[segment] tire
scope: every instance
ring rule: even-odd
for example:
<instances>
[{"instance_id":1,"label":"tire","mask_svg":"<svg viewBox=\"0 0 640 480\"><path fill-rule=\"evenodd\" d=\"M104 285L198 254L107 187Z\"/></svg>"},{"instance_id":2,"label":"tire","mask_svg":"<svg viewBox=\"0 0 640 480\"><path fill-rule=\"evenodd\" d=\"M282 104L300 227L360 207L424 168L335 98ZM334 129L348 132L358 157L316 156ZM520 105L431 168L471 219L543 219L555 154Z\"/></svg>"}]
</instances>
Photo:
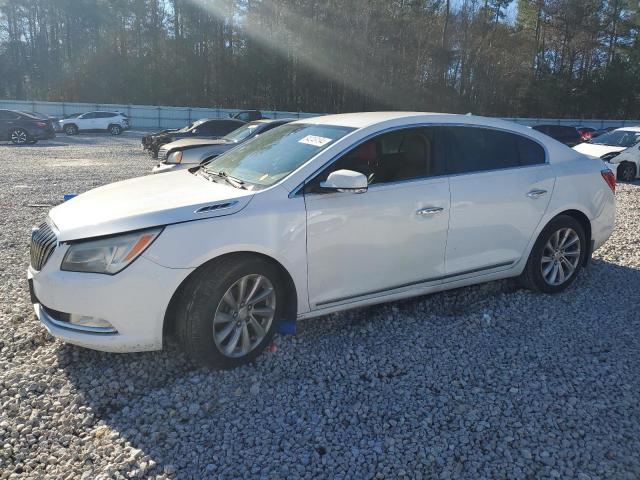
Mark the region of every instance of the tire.
<instances>
[{"instance_id":1,"label":"tire","mask_svg":"<svg viewBox=\"0 0 640 480\"><path fill-rule=\"evenodd\" d=\"M109 126L109 130L110 134L116 136L121 134L122 132L123 131L121 126L119 125L115 125L115 124Z\"/></svg>"},{"instance_id":2,"label":"tire","mask_svg":"<svg viewBox=\"0 0 640 480\"><path fill-rule=\"evenodd\" d=\"M200 268L181 290L181 296L177 309L177 333L183 348L195 363L224 369L236 367L253 361L271 342L285 307L286 294L285 285L280 270L271 263L258 257L233 255ZM245 296L241 294L241 285L244 281ZM263 300L254 300L266 294ZM251 295L254 288L258 290Z\"/></svg>"},{"instance_id":3,"label":"tire","mask_svg":"<svg viewBox=\"0 0 640 480\"><path fill-rule=\"evenodd\" d=\"M29 136L26 130L20 128L16 128L11 131L10 136L11 142L16 145L23 145L29 142Z\"/></svg>"},{"instance_id":4,"label":"tire","mask_svg":"<svg viewBox=\"0 0 640 480\"><path fill-rule=\"evenodd\" d=\"M561 215L551 220L547 226L543 229L535 243L530 255L525 269L520 277L520 281L525 287L535 291L553 294L561 292L571 285L577 276L584 262L588 249L587 240L583 226L575 218L565 215ZM554 280L553 276L553 270L558 270ZM554 248L558 238L558 249ZM567 238L563 237L567 232ZM555 237L558 231L559 236Z\"/></svg>"},{"instance_id":5,"label":"tire","mask_svg":"<svg viewBox=\"0 0 640 480\"><path fill-rule=\"evenodd\" d=\"M617 178L621 181L630 182L635 180L636 176L636 164L629 162L621 162L617 168Z\"/></svg>"},{"instance_id":6,"label":"tire","mask_svg":"<svg viewBox=\"0 0 640 480\"><path fill-rule=\"evenodd\" d=\"M78 134L78 128L76 125L72 124L68 124L63 127L63 129L66 135L74 135Z\"/></svg>"}]
</instances>

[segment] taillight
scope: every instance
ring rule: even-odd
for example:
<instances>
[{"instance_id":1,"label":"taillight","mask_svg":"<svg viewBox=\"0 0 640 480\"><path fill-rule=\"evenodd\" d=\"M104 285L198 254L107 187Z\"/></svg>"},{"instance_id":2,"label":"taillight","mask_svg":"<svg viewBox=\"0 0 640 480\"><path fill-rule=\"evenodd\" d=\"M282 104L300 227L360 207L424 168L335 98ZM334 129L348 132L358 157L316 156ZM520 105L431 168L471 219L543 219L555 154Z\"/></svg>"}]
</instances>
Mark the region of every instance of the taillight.
<instances>
[{"instance_id":1,"label":"taillight","mask_svg":"<svg viewBox=\"0 0 640 480\"><path fill-rule=\"evenodd\" d=\"M615 195L616 185L616 180L615 176L611 170L609 169L604 169L600 172L604 180L610 188Z\"/></svg>"},{"instance_id":2,"label":"taillight","mask_svg":"<svg viewBox=\"0 0 640 480\"><path fill-rule=\"evenodd\" d=\"M49 125L45 122L36 122L36 126L41 128L45 128Z\"/></svg>"}]
</instances>

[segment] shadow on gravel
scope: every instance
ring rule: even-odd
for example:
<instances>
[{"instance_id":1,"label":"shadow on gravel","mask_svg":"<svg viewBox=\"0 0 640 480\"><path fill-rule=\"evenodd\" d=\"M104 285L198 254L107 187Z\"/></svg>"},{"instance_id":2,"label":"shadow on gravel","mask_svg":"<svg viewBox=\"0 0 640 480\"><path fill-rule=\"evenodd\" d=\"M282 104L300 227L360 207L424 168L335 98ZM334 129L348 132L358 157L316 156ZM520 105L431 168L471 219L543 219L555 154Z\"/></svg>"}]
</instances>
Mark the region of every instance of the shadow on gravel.
<instances>
[{"instance_id":1,"label":"shadow on gravel","mask_svg":"<svg viewBox=\"0 0 640 480\"><path fill-rule=\"evenodd\" d=\"M507 478L549 476L552 468L564 478L579 478L580 471L611 478L633 464L633 452L638 445L638 406L634 392L639 391L638 356L625 351L640 333L639 321L629 321L633 306L618 311L619 318L611 318L611 301L635 297L640 280L640 270L595 259L566 292L551 297L519 289L514 281L500 281L300 322L298 336L278 338L279 352L262 354L256 364L225 372L195 368L175 346L157 353L105 354L63 344L58 351L58 361L91 417L87 423L97 458L122 439L141 451L131 467L144 475L176 472L177 478L238 478L265 474L287 477L299 473L371 477L388 467L387 478L398 477L398 464L407 472L420 471L428 479L448 469L470 479L488 474L481 465L501 465Z\"/></svg>"}]
</instances>

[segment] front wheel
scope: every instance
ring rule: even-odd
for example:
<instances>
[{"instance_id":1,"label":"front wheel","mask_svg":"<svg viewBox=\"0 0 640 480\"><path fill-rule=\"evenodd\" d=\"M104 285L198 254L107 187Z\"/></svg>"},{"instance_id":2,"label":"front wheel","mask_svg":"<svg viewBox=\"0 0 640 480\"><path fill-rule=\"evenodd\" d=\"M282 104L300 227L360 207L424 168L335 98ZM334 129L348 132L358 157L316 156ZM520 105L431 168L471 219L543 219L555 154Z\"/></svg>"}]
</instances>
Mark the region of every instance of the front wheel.
<instances>
[{"instance_id":1,"label":"front wheel","mask_svg":"<svg viewBox=\"0 0 640 480\"><path fill-rule=\"evenodd\" d=\"M541 232L532 250L524 271L520 279L527 288L547 293L558 293L566 289L575 279L583 264L587 251L586 235L582 226L577 220L569 216L562 215L553 219Z\"/></svg>"},{"instance_id":2,"label":"front wheel","mask_svg":"<svg viewBox=\"0 0 640 480\"><path fill-rule=\"evenodd\" d=\"M230 368L251 362L265 349L272 339L284 308L285 297L284 284L279 271L273 264L259 258L249 257L244 259L234 256L205 266L190 279L184 289L178 311L178 335L184 348L195 362L215 367Z\"/></svg>"},{"instance_id":3,"label":"front wheel","mask_svg":"<svg viewBox=\"0 0 640 480\"><path fill-rule=\"evenodd\" d=\"M64 127L64 131L66 135L76 135L78 132L78 127L75 125L65 125Z\"/></svg>"},{"instance_id":4,"label":"front wheel","mask_svg":"<svg viewBox=\"0 0 640 480\"><path fill-rule=\"evenodd\" d=\"M117 125L112 125L109 127L109 131L111 135L119 135L122 133L122 129L121 126Z\"/></svg>"},{"instance_id":5,"label":"front wheel","mask_svg":"<svg viewBox=\"0 0 640 480\"><path fill-rule=\"evenodd\" d=\"M10 136L12 143L17 145L21 145L25 144L29 141L29 137L27 132L23 129L19 128L15 128L17 129L12 130Z\"/></svg>"}]
</instances>

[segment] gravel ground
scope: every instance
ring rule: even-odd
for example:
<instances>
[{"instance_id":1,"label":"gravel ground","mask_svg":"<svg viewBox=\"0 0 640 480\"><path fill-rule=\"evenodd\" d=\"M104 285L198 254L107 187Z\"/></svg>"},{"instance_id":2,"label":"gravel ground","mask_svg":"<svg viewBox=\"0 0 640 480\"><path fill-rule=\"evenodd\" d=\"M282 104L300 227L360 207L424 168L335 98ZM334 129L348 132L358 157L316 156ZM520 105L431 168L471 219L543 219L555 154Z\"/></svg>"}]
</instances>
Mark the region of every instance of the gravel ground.
<instances>
[{"instance_id":1,"label":"gravel ground","mask_svg":"<svg viewBox=\"0 0 640 480\"><path fill-rule=\"evenodd\" d=\"M174 346L163 352L136 354L104 354L64 344L51 338L33 315L26 286L27 244L31 226L45 218L48 204L59 203L63 194L81 192L98 185L148 172L153 163L141 152L138 135L130 132L119 138L86 135L21 147L0 144L2 227L0 231L0 479L9 478L385 478L509 478L639 479L640 475L640 357L638 349L640 322L635 303L640 282L640 185L618 185L618 228L571 289L555 297L518 290L511 282L498 282L299 323L297 336L277 337L277 352L264 354L256 364L231 371L212 371L193 367Z\"/></svg>"}]
</instances>

